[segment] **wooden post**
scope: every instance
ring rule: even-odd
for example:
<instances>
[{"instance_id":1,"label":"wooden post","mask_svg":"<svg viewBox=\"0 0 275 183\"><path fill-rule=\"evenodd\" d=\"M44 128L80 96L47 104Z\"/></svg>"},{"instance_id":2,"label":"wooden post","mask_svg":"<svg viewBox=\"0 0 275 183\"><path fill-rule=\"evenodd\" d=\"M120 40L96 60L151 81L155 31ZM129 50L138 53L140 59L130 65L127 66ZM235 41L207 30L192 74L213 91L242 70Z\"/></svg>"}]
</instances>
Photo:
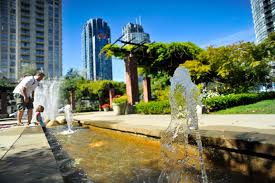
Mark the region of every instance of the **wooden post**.
<instances>
[{"instance_id":1,"label":"wooden post","mask_svg":"<svg viewBox=\"0 0 275 183\"><path fill-rule=\"evenodd\" d=\"M138 98L138 83L137 68L137 64L134 58L130 56L128 56L125 61L126 73L126 91L128 98L128 104L133 105L137 102L139 101Z\"/></svg>"},{"instance_id":2,"label":"wooden post","mask_svg":"<svg viewBox=\"0 0 275 183\"><path fill-rule=\"evenodd\" d=\"M7 97L7 92L5 91L0 91L0 106L1 104L0 110L0 114L6 114L4 115L8 114L7 111L7 105L8 107L7 102L8 104Z\"/></svg>"},{"instance_id":3,"label":"wooden post","mask_svg":"<svg viewBox=\"0 0 275 183\"><path fill-rule=\"evenodd\" d=\"M110 106L112 106L112 101L114 97L115 93L115 92L114 88L109 88L109 98Z\"/></svg>"},{"instance_id":4,"label":"wooden post","mask_svg":"<svg viewBox=\"0 0 275 183\"><path fill-rule=\"evenodd\" d=\"M151 90L150 77L145 76L143 79L143 88L144 102L149 102L151 99Z\"/></svg>"},{"instance_id":5,"label":"wooden post","mask_svg":"<svg viewBox=\"0 0 275 183\"><path fill-rule=\"evenodd\" d=\"M73 111L74 110L76 109L75 98L75 90L71 90L70 93L70 101L69 101Z\"/></svg>"}]
</instances>

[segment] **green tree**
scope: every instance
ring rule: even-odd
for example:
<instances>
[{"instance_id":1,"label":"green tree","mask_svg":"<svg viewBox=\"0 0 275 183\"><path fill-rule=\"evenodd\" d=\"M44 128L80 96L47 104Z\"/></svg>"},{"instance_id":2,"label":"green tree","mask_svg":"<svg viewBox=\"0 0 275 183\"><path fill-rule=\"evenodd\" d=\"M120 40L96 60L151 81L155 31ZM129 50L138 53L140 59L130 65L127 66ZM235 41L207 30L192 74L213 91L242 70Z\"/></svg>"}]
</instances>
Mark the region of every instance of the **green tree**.
<instances>
[{"instance_id":1,"label":"green tree","mask_svg":"<svg viewBox=\"0 0 275 183\"><path fill-rule=\"evenodd\" d=\"M82 97L82 93L78 92L77 90L79 84L83 82L84 82L84 78L81 76L80 76L79 72L75 69L71 68L66 74L62 83L61 88L61 95L64 101L62 102L66 103L68 102L70 94L70 92L75 91L77 91L76 94L76 99L78 100Z\"/></svg>"},{"instance_id":2,"label":"green tree","mask_svg":"<svg viewBox=\"0 0 275 183\"><path fill-rule=\"evenodd\" d=\"M271 81L275 82L275 74L274 70L275 60L275 32L273 32L269 34L269 35L262 43L257 46L257 56L263 59L267 60L267 61L272 68L273 66L273 72L271 72L269 76L270 80Z\"/></svg>"},{"instance_id":3,"label":"green tree","mask_svg":"<svg viewBox=\"0 0 275 183\"><path fill-rule=\"evenodd\" d=\"M23 78L21 77L35 75L37 71L37 68L35 64L29 64L27 65L23 65L20 69L18 74L18 78Z\"/></svg>"},{"instance_id":4,"label":"green tree","mask_svg":"<svg viewBox=\"0 0 275 183\"><path fill-rule=\"evenodd\" d=\"M190 69L191 77L198 83L204 82L205 83L210 82L214 82L219 83L223 86L219 92L243 92L248 91L256 87L260 83L265 81L267 75L270 70L270 68L267 61L255 53L258 47L253 43L245 42L241 42L239 43L215 48L213 47L208 47L206 51L202 52L198 56L196 60L191 60L186 62L182 65Z\"/></svg>"},{"instance_id":5,"label":"green tree","mask_svg":"<svg viewBox=\"0 0 275 183\"><path fill-rule=\"evenodd\" d=\"M0 86L1 90L10 90L14 88L15 87L15 83L11 82L9 79L5 78L0 78Z\"/></svg>"}]
</instances>

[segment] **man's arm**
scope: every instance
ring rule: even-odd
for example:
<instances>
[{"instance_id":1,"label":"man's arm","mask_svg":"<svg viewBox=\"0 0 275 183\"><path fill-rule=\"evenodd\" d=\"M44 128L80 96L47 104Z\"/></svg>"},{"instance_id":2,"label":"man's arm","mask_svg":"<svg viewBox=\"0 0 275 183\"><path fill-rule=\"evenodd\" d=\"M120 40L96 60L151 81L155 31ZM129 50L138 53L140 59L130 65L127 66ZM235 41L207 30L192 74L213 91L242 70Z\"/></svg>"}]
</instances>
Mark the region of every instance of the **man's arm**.
<instances>
[{"instance_id":1,"label":"man's arm","mask_svg":"<svg viewBox=\"0 0 275 183\"><path fill-rule=\"evenodd\" d=\"M23 87L23 92L24 102L27 103L29 102L29 97L27 96L26 87Z\"/></svg>"}]
</instances>

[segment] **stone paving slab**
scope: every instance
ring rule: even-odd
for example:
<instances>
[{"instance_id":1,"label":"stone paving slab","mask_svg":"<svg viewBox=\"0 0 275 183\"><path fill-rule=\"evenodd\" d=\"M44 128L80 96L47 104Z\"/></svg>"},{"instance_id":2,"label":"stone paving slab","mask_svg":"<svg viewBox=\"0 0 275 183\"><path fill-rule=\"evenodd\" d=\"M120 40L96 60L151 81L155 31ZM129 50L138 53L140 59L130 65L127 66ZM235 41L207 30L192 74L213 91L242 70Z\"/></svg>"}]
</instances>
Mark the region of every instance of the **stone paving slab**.
<instances>
[{"instance_id":1,"label":"stone paving slab","mask_svg":"<svg viewBox=\"0 0 275 183\"><path fill-rule=\"evenodd\" d=\"M266 143L275 144L275 115L261 115L253 114L251 115L202 115L199 120L199 128L203 131L208 131L203 134L217 136L219 133L218 137L236 139L243 139L252 140L261 139L261 142ZM142 134L151 136L160 137L161 131L166 129L170 123L171 117L170 115L139 115L141 114L121 115L117 116L112 112L95 112L91 113L87 113L79 115L74 115L74 118L81 121L82 124L87 125L91 125L106 128L129 132Z\"/></svg>"},{"instance_id":2,"label":"stone paving slab","mask_svg":"<svg viewBox=\"0 0 275 183\"><path fill-rule=\"evenodd\" d=\"M0 131L0 142L1 146L6 147L6 151L0 162L0 182L7 183L24 182L42 182L49 183L55 182L60 183L64 181L60 173L54 157L47 140L45 136L41 127L37 126L38 127L21 127L11 128Z\"/></svg>"},{"instance_id":3,"label":"stone paving slab","mask_svg":"<svg viewBox=\"0 0 275 183\"><path fill-rule=\"evenodd\" d=\"M260 129L275 129L275 114L251 114L229 115L222 115L204 114L199 117L199 127L210 126L233 126L242 128L243 127L253 128ZM79 120L92 121L103 121L122 124L143 125L147 125L163 127L167 127L171 120L171 115L145 115L139 114L121 115L117 115L113 112L89 112L91 113L74 114L74 118Z\"/></svg>"},{"instance_id":4,"label":"stone paving slab","mask_svg":"<svg viewBox=\"0 0 275 183\"><path fill-rule=\"evenodd\" d=\"M4 156L21 135L25 128L11 128L8 130L4 130L0 131L0 158L1 160Z\"/></svg>"}]
</instances>

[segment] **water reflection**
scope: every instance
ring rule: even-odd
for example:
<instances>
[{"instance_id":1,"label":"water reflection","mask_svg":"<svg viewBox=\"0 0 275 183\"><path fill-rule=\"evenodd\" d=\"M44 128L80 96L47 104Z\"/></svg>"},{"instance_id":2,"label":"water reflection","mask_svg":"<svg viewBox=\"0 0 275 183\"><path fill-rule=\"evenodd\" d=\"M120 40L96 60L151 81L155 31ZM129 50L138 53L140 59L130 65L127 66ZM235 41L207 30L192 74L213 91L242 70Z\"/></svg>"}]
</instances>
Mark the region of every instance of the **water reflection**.
<instances>
[{"instance_id":1,"label":"water reflection","mask_svg":"<svg viewBox=\"0 0 275 183\"><path fill-rule=\"evenodd\" d=\"M159 152L160 145L158 140L144 137L128 135L123 133L100 129L92 127L92 131L87 129L81 130L77 129L76 133L66 136L56 133L56 136L62 145L64 149L75 161L78 166L84 169L86 173L90 176L93 181L97 183L110 182L122 183L137 182L156 183L161 170L159 161L160 159L160 150Z\"/></svg>"}]
</instances>

